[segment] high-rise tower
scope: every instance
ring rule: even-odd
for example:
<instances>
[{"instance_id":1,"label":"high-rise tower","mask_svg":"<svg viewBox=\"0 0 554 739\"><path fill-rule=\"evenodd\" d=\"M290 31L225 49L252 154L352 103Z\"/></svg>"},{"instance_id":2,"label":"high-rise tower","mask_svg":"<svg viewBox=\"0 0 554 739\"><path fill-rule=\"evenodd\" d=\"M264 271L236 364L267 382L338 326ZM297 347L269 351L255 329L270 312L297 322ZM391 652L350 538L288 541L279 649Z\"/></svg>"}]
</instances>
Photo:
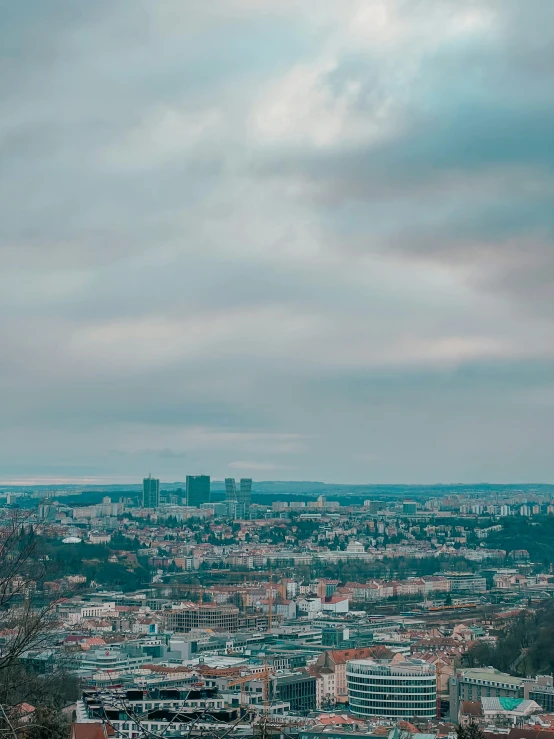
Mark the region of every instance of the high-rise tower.
<instances>
[{"instance_id":1,"label":"high-rise tower","mask_svg":"<svg viewBox=\"0 0 554 739\"><path fill-rule=\"evenodd\" d=\"M246 516L249 512L251 501L252 478L241 478L240 483L240 489L239 502L243 504L245 511Z\"/></svg>"},{"instance_id":2,"label":"high-rise tower","mask_svg":"<svg viewBox=\"0 0 554 739\"><path fill-rule=\"evenodd\" d=\"M210 503L210 476L204 475L199 475L195 476L186 476L186 488L187 504L188 506L199 507L203 503Z\"/></svg>"},{"instance_id":3,"label":"high-rise tower","mask_svg":"<svg viewBox=\"0 0 554 739\"><path fill-rule=\"evenodd\" d=\"M234 478L225 478L226 501L234 514L235 518L248 518L251 501L252 478L242 478L238 488Z\"/></svg>"},{"instance_id":4,"label":"high-rise tower","mask_svg":"<svg viewBox=\"0 0 554 739\"><path fill-rule=\"evenodd\" d=\"M151 475L143 480L142 507L149 508L158 508L160 500L159 487L159 479L152 478Z\"/></svg>"}]
</instances>

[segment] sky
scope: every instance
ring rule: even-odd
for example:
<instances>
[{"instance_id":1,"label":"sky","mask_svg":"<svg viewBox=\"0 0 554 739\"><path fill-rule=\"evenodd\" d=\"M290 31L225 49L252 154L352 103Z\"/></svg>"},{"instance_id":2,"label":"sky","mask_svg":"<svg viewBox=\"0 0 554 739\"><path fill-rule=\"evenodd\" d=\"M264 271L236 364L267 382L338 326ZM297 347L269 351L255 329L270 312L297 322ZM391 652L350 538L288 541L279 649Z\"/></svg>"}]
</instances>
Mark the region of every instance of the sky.
<instances>
[{"instance_id":1,"label":"sky","mask_svg":"<svg viewBox=\"0 0 554 739\"><path fill-rule=\"evenodd\" d=\"M554 3L543 0L160 0L25 0L0 0L0 482L139 481L148 473L170 482L192 474L351 483L554 482Z\"/></svg>"}]
</instances>

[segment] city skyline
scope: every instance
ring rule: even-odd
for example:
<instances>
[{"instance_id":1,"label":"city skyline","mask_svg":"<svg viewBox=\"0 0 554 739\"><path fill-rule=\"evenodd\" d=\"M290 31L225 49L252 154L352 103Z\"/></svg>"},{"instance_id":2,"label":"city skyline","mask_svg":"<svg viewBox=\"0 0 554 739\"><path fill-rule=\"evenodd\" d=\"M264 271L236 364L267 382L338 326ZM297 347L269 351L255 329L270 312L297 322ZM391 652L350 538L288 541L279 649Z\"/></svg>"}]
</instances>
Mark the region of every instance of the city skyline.
<instances>
[{"instance_id":1,"label":"city skyline","mask_svg":"<svg viewBox=\"0 0 554 739\"><path fill-rule=\"evenodd\" d=\"M216 478L242 477L346 483L550 482L554 481L554 310L552 34L554 6L541 0L526 3L375 0L263 0L213 0L206 5L182 2L76 3L30 1L5 4L0 39L3 48L0 174L0 339L2 347L0 449L0 476L6 483L139 480L150 469L165 480L202 470Z\"/></svg>"}]
</instances>

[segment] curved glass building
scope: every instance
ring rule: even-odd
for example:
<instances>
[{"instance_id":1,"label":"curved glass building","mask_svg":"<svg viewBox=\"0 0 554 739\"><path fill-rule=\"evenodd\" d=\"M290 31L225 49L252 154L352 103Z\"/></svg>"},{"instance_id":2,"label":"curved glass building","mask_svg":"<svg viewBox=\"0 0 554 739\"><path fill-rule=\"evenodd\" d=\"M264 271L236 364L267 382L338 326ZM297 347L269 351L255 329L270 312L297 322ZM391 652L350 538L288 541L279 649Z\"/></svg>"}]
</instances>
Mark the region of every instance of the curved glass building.
<instances>
[{"instance_id":1,"label":"curved glass building","mask_svg":"<svg viewBox=\"0 0 554 739\"><path fill-rule=\"evenodd\" d=\"M374 717L386 717L396 719L409 719L414 717L435 718L437 709L437 680L435 667L421 660L407 659L379 660L361 659L347 662L346 671L350 709L353 714L361 718Z\"/></svg>"}]
</instances>

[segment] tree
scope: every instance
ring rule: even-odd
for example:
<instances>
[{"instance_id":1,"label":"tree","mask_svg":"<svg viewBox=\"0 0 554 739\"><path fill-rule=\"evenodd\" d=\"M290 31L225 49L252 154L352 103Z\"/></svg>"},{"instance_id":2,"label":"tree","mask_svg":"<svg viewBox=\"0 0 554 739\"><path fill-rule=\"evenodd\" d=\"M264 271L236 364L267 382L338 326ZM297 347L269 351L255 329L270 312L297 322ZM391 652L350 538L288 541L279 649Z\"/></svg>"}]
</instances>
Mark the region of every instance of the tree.
<instances>
[{"instance_id":1,"label":"tree","mask_svg":"<svg viewBox=\"0 0 554 739\"><path fill-rule=\"evenodd\" d=\"M456 728L456 733L457 739L485 739L484 734L482 730L476 722L472 721L466 726L460 725Z\"/></svg>"},{"instance_id":2,"label":"tree","mask_svg":"<svg viewBox=\"0 0 554 739\"><path fill-rule=\"evenodd\" d=\"M7 635L0 658L0 672L8 670L17 663L24 652L44 640L52 625L50 618L54 603L36 588L43 582L46 572L46 566L39 556L38 538L31 524L26 525L31 514L15 511L0 525L0 629Z\"/></svg>"},{"instance_id":3,"label":"tree","mask_svg":"<svg viewBox=\"0 0 554 739\"><path fill-rule=\"evenodd\" d=\"M477 641L469 647L469 649L462 659L464 665L471 668L490 665L494 660L494 648L484 642Z\"/></svg>"},{"instance_id":4,"label":"tree","mask_svg":"<svg viewBox=\"0 0 554 739\"><path fill-rule=\"evenodd\" d=\"M466 735L467 739L485 739L484 734L482 730L476 722L471 721L466 730L468 735Z\"/></svg>"},{"instance_id":5,"label":"tree","mask_svg":"<svg viewBox=\"0 0 554 739\"><path fill-rule=\"evenodd\" d=\"M461 724L457 726L456 731L456 735L457 739L468 739L467 732L467 727Z\"/></svg>"},{"instance_id":6,"label":"tree","mask_svg":"<svg viewBox=\"0 0 554 739\"><path fill-rule=\"evenodd\" d=\"M52 706L45 706L37 708L32 716L32 720L25 728L25 734L28 739L67 739L68 735L69 724L64 714L59 710Z\"/></svg>"},{"instance_id":7,"label":"tree","mask_svg":"<svg viewBox=\"0 0 554 739\"><path fill-rule=\"evenodd\" d=\"M56 625L55 611L58 600L66 594L58 592L53 597L44 585L57 576L57 560L46 557L41 549L43 524L32 512L16 510L0 521L0 630L4 640L0 657L0 738L9 734L14 739L23 732L38 739L37 731L47 731L49 737L54 736L51 718L42 709L50 707L51 713L58 712L63 702L61 688L66 682L59 664L55 674L44 676L29 668L24 658L32 650L44 650ZM25 702L37 708L34 712L23 711L22 707ZM50 722L48 730L45 723L48 718Z\"/></svg>"}]
</instances>

